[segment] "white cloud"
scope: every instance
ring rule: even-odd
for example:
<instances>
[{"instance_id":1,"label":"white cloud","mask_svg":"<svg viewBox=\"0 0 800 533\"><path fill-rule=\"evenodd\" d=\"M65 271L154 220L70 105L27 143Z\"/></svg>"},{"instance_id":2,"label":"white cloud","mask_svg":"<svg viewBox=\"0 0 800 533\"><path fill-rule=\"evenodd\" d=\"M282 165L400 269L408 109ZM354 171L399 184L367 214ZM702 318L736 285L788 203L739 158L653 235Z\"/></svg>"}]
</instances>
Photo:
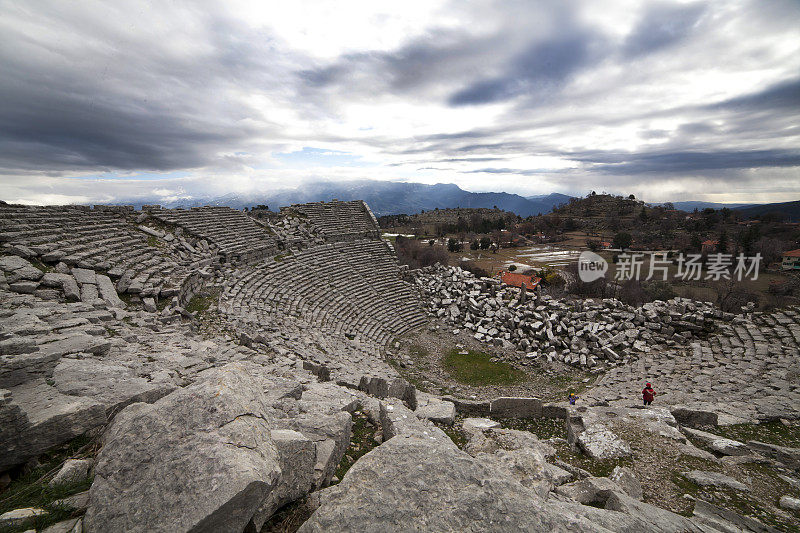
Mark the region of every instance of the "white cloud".
<instances>
[{"instance_id":1,"label":"white cloud","mask_svg":"<svg viewBox=\"0 0 800 533\"><path fill-rule=\"evenodd\" d=\"M663 2L635 1L495 2L473 3L417 0L399 6L370 2L178 2L166 4L115 3L5 2L0 27L0 97L7 104L0 112L0 199L30 203L94 202L150 195L166 199L282 188L312 179L372 179L454 183L474 191L497 190L525 193L582 192L591 189L632 192L651 201L685 199L784 201L800 196L798 106L771 100L773 88L796 80L800 67L800 7L794 2ZM276 154L301 151L307 147L353 157L334 164L280 160ZM738 96L770 94L742 105ZM687 165L685 154L701 153L695 166Z\"/></svg>"}]
</instances>

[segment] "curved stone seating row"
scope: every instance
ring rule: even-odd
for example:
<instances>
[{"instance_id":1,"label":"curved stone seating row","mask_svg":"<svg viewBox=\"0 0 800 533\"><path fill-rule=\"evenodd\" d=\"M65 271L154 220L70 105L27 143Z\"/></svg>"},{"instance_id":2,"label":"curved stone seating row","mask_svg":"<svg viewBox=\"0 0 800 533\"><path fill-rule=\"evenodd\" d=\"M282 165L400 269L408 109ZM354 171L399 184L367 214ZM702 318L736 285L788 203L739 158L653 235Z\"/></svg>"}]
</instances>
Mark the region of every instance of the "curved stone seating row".
<instances>
[{"instance_id":1,"label":"curved stone seating row","mask_svg":"<svg viewBox=\"0 0 800 533\"><path fill-rule=\"evenodd\" d=\"M28 206L0 204L0 241L11 246L22 246L27 249L24 254L50 264L62 262L67 265L107 272L112 279L124 278L123 286L117 288L122 292L138 293L146 296L175 295L187 273L186 262L170 248L150 245L147 234L140 231L127 220L126 216L134 212L132 207L80 206Z\"/></svg>"},{"instance_id":2,"label":"curved stone seating row","mask_svg":"<svg viewBox=\"0 0 800 533\"><path fill-rule=\"evenodd\" d=\"M367 238L379 238L380 233L377 221L367 205L362 201L351 201L343 202L335 200L331 202L321 202L302 204L295 204L287 208L282 208L282 212L289 210L299 213L322 231L328 241L351 241Z\"/></svg>"},{"instance_id":3,"label":"curved stone seating row","mask_svg":"<svg viewBox=\"0 0 800 533\"><path fill-rule=\"evenodd\" d=\"M188 233L207 240L216 247L224 263L252 263L274 255L277 251L277 244L275 238L269 231L242 212L226 207L207 206L188 209L154 209L150 211L151 216L162 222L180 226Z\"/></svg>"},{"instance_id":4,"label":"curved stone seating row","mask_svg":"<svg viewBox=\"0 0 800 533\"><path fill-rule=\"evenodd\" d=\"M241 316L248 316L266 325L276 316L295 318L319 328L363 342L373 342L383 347L393 337L425 323L426 319L413 292L399 279L397 266L388 254L388 250L378 241L366 242L361 241L354 243L333 243L312 247L278 261L268 261L257 267L241 272L239 278L224 292L222 307L225 311Z\"/></svg>"}]
</instances>

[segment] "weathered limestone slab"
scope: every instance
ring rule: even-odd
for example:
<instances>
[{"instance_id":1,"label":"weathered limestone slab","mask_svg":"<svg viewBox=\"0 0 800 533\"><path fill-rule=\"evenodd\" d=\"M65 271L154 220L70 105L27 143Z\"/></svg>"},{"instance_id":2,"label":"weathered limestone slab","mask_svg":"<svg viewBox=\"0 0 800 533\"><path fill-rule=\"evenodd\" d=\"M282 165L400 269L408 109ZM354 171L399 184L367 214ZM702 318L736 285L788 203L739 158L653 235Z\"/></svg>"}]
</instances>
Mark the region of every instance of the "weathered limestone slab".
<instances>
[{"instance_id":1,"label":"weathered limestone slab","mask_svg":"<svg viewBox=\"0 0 800 533\"><path fill-rule=\"evenodd\" d=\"M37 508L22 508L9 511L0 515L0 527L17 527L23 525L28 520L40 516L47 515L47 511Z\"/></svg>"},{"instance_id":2,"label":"weathered limestone slab","mask_svg":"<svg viewBox=\"0 0 800 533\"><path fill-rule=\"evenodd\" d=\"M741 442L726 438L706 432L689 428L682 428L682 431L691 438L698 440L713 450L724 455L749 455L750 451L747 445Z\"/></svg>"},{"instance_id":3,"label":"weathered limestone slab","mask_svg":"<svg viewBox=\"0 0 800 533\"><path fill-rule=\"evenodd\" d=\"M95 272L92 270L74 267L72 270L72 274L79 285L88 284L96 284L97 282Z\"/></svg>"},{"instance_id":4,"label":"weathered limestone slab","mask_svg":"<svg viewBox=\"0 0 800 533\"><path fill-rule=\"evenodd\" d=\"M279 508L308 494L315 487L315 477L316 449L315 443L301 433L291 430L272 430L271 436L278 453L280 463L281 475L277 484L258 508L249 525L247 530L256 533L260 531L265 521Z\"/></svg>"},{"instance_id":5,"label":"weathered limestone slab","mask_svg":"<svg viewBox=\"0 0 800 533\"><path fill-rule=\"evenodd\" d=\"M56 486L62 484L81 480L86 478L93 463L93 460L83 459L68 459L49 483L50 486Z\"/></svg>"},{"instance_id":6,"label":"weathered limestone slab","mask_svg":"<svg viewBox=\"0 0 800 533\"><path fill-rule=\"evenodd\" d=\"M422 419L426 419L431 421L448 425L452 425L454 421L456 412L455 405L451 402L439 399L430 395L421 393L417 393L418 405L415 411L416 416Z\"/></svg>"},{"instance_id":7,"label":"weathered limestone slab","mask_svg":"<svg viewBox=\"0 0 800 533\"><path fill-rule=\"evenodd\" d=\"M762 455L769 457L791 468L800 468L800 448L786 447L752 440L747 442L747 446L751 449Z\"/></svg>"},{"instance_id":8,"label":"weathered limestone slab","mask_svg":"<svg viewBox=\"0 0 800 533\"><path fill-rule=\"evenodd\" d=\"M98 289L96 284L85 283L80 285L80 289L81 301L85 303L93 303L99 298L99 294Z\"/></svg>"},{"instance_id":9,"label":"weathered limestone slab","mask_svg":"<svg viewBox=\"0 0 800 533\"><path fill-rule=\"evenodd\" d=\"M416 435L421 438L427 438L434 440L444 438L450 441L449 437L441 430L432 424L419 418L399 401L391 399L388 399L380 403L380 419L383 432L384 442L396 436Z\"/></svg>"},{"instance_id":10,"label":"weathered limestone slab","mask_svg":"<svg viewBox=\"0 0 800 533\"><path fill-rule=\"evenodd\" d=\"M80 300L80 289L74 277L69 274L49 272L44 274L42 281L42 285L49 287L56 287L61 288L64 293L65 299L69 302L75 302Z\"/></svg>"},{"instance_id":11,"label":"weathered limestone slab","mask_svg":"<svg viewBox=\"0 0 800 533\"><path fill-rule=\"evenodd\" d=\"M314 467L314 488L319 488L328 484L333 476L337 467L350 444L350 435L352 424L352 418L349 413L341 411L331 415L321 415L317 413L299 415L293 418L279 419L274 422L276 429L290 429L301 433L315 443L316 456Z\"/></svg>"},{"instance_id":12,"label":"weathered limestone slab","mask_svg":"<svg viewBox=\"0 0 800 533\"><path fill-rule=\"evenodd\" d=\"M701 426L718 426L718 414L710 411L692 409L684 407L673 407L670 412L677 421L682 425L694 428Z\"/></svg>"},{"instance_id":13,"label":"weathered limestone slab","mask_svg":"<svg viewBox=\"0 0 800 533\"><path fill-rule=\"evenodd\" d=\"M52 447L62 444L106 422L106 416L102 404L93 399L69 396L62 394L43 380L34 380L10 389L5 402L0 408L0 418L9 423L0 434L0 470L20 464Z\"/></svg>"},{"instance_id":14,"label":"weathered limestone slab","mask_svg":"<svg viewBox=\"0 0 800 533\"><path fill-rule=\"evenodd\" d=\"M632 453L630 446L611 429L611 422L612 418L608 418L604 413L591 408L579 408L570 411L567 426L568 441L577 445L588 455L593 458L600 459L618 458L628 456Z\"/></svg>"},{"instance_id":15,"label":"weathered limestone slab","mask_svg":"<svg viewBox=\"0 0 800 533\"><path fill-rule=\"evenodd\" d=\"M153 404L134 403L119 414L104 436L104 445L97 459L94 482L90 490L90 505L83 521L88 533L101 531L162 532L198 531L241 532L275 485L280 475L279 457L270 435L271 429L268 419L271 409L263 391L264 385L250 373L246 365L234 363L202 373L198 382L165 397Z\"/></svg>"},{"instance_id":16,"label":"weathered limestone slab","mask_svg":"<svg viewBox=\"0 0 800 533\"><path fill-rule=\"evenodd\" d=\"M490 403L490 412L491 416L521 418L538 418L542 416L542 402L537 398L509 397L494 398Z\"/></svg>"},{"instance_id":17,"label":"weathered limestone slab","mask_svg":"<svg viewBox=\"0 0 800 533\"><path fill-rule=\"evenodd\" d=\"M402 378L388 379L380 377L376 377L362 376L358 388L363 391L373 396L380 398L398 398L407 402L411 409L417 408L416 392L416 388Z\"/></svg>"},{"instance_id":18,"label":"weathered limestone slab","mask_svg":"<svg viewBox=\"0 0 800 533\"><path fill-rule=\"evenodd\" d=\"M409 531L413 529L431 531L469 531L479 524L483 530L504 531L547 531L566 530L568 524L573 531L596 531L589 522L577 517L569 517L543 509L536 493L504 475L482 465L479 461L460 451L448 440L422 438L410 435L394 437L363 457L350 469L341 482L321 495L322 504L301 528L300 532L345 531Z\"/></svg>"},{"instance_id":19,"label":"weathered limestone slab","mask_svg":"<svg viewBox=\"0 0 800 533\"><path fill-rule=\"evenodd\" d=\"M641 500L643 496L643 490L641 484L631 469L627 467L620 466L616 466L609 476L609 479L619 485L626 494L634 499Z\"/></svg>"},{"instance_id":20,"label":"weathered limestone slab","mask_svg":"<svg viewBox=\"0 0 800 533\"><path fill-rule=\"evenodd\" d=\"M110 307L125 308L125 303L120 299L112 281L108 276L100 274L96 275L98 289L101 297Z\"/></svg>"},{"instance_id":21,"label":"weathered limestone slab","mask_svg":"<svg viewBox=\"0 0 800 533\"><path fill-rule=\"evenodd\" d=\"M741 491L747 491L748 487L744 484L726 475L716 472L701 471L697 470L693 470L682 474L689 480L701 486L710 486L726 488Z\"/></svg>"},{"instance_id":22,"label":"weathered limestone slab","mask_svg":"<svg viewBox=\"0 0 800 533\"><path fill-rule=\"evenodd\" d=\"M468 418L463 420L462 426L465 431L480 430L490 429L495 428L501 428L500 423L487 418Z\"/></svg>"},{"instance_id":23,"label":"weathered limestone slab","mask_svg":"<svg viewBox=\"0 0 800 533\"><path fill-rule=\"evenodd\" d=\"M87 359L76 359L64 358L56 366L53 373L56 388L63 394L91 397L103 403L109 416L130 404L137 402L152 403L176 389L173 385L151 383L147 380L139 377L129 368Z\"/></svg>"},{"instance_id":24,"label":"weathered limestone slab","mask_svg":"<svg viewBox=\"0 0 800 533\"><path fill-rule=\"evenodd\" d=\"M590 477L584 479L563 485L555 489L556 493L571 499L585 505L596 505L600 504L604 505L608 497L608 493L615 491L621 493L624 489L611 479L604 477Z\"/></svg>"}]
</instances>

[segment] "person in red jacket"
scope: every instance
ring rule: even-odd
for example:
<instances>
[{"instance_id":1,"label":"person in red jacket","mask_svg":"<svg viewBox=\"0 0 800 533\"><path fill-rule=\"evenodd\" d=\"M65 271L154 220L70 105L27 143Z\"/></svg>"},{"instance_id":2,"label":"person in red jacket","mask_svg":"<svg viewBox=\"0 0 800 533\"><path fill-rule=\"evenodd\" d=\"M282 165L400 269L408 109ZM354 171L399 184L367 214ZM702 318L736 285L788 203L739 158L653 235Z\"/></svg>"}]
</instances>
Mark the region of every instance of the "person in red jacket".
<instances>
[{"instance_id":1,"label":"person in red jacket","mask_svg":"<svg viewBox=\"0 0 800 533\"><path fill-rule=\"evenodd\" d=\"M651 385L651 383L647 382L645 387L642 392L643 400L643 405L650 405L654 399L656 394L654 390Z\"/></svg>"}]
</instances>

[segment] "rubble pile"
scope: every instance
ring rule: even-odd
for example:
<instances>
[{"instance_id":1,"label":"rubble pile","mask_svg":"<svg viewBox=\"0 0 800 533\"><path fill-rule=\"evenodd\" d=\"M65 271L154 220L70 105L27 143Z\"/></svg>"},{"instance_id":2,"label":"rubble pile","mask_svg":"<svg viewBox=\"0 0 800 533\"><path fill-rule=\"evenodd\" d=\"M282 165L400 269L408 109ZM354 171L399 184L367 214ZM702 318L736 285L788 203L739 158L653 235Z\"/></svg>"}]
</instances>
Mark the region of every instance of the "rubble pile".
<instances>
[{"instance_id":1,"label":"rubble pile","mask_svg":"<svg viewBox=\"0 0 800 533\"><path fill-rule=\"evenodd\" d=\"M683 345L705 332L713 330L716 321L732 321L735 315L722 312L709 303L677 298L665 302L659 301L633 307L614 299L592 300L572 303L536 293L522 294L521 290L503 285L494 278L479 278L459 267L437 265L410 272L431 314L455 326L472 331L475 339L497 347L517 350L523 363L542 358L584 368L625 364L636 354Z\"/></svg>"}]
</instances>

